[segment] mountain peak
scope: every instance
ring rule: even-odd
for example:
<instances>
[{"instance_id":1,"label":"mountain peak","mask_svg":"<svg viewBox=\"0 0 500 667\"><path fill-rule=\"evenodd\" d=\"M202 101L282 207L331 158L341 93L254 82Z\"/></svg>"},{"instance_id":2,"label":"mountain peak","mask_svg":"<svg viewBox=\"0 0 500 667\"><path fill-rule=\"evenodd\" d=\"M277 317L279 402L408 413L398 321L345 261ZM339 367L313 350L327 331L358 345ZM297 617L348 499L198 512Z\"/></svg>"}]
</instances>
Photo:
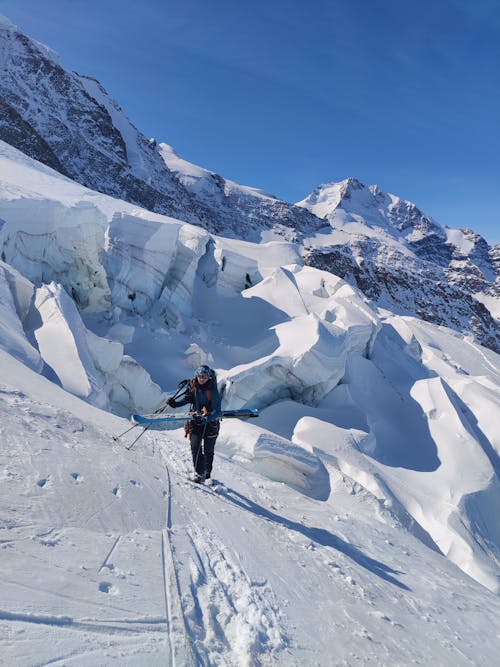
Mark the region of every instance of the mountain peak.
<instances>
[{"instance_id":1,"label":"mountain peak","mask_svg":"<svg viewBox=\"0 0 500 667\"><path fill-rule=\"evenodd\" d=\"M0 14L0 31L6 31L4 30L13 31L19 31L19 28L9 19L5 16Z\"/></svg>"},{"instance_id":2,"label":"mountain peak","mask_svg":"<svg viewBox=\"0 0 500 667\"><path fill-rule=\"evenodd\" d=\"M303 200L295 205L308 209L316 216L323 219L328 218L339 206L344 199L350 199L353 193L367 189L366 186L357 179L353 177L349 177L339 182L328 182L320 185L309 195Z\"/></svg>"},{"instance_id":3,"label":"mountain peak","mask_svg":"<svg viewBox=\"0 0 500 667\"><path fill-rule=\"evenodd\" d=\"M341 182L342 187L345 191L344 196L348 196L351 192L364 189L366 186L357 179L353 177L349 177Z\"/></svg>"},{"instance_id":4,"label":"mountain peak","mask_svg":"<svg viewBox=\"0 0 500 667\"><path fill-rule=\"evenodd\" d=\"M31 43L38 51L42 57L58 65L59 65L60 57L58 53L46 45L28 36L16 25L6 17L0 14L0 37L7 39L19 39Z\"/></svg>"}]
</instances>

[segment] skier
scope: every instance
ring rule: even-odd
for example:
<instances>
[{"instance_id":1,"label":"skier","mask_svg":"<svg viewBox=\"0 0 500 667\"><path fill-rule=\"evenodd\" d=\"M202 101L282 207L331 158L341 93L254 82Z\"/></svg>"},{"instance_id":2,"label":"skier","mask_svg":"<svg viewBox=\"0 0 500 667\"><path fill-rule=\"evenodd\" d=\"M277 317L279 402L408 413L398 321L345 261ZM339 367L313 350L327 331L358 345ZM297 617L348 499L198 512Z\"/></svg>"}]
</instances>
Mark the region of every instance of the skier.
<instances>
[{"instance_id":1,"label":"skier","mask_svg":"<svg viewBox=\"0 0 500 667\"><path fill-rule=\"evenodd\" d=\"M221 399L217 386L216 375L214 371L205 364L196 369L195 376L190 382L186 393L177 399L173 397L168 399L168 405L174 409L190 403L193 413L193 418L188 421L185 426L186 438L189 434L193 463L195 471L192 480L197 483L202 483L206 480L211 480L215 444L219 433L221 413Z\"/></svg>"}]
</instances>

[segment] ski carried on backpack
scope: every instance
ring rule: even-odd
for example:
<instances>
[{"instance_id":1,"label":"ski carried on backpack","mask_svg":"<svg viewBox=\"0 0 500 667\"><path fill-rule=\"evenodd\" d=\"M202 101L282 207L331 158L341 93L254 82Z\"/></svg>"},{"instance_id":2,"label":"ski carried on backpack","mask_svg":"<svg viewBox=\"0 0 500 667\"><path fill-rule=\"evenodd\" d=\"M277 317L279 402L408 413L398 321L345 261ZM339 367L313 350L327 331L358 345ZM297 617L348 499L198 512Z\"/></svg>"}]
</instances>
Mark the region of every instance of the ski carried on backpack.
<instances>
[{"instance_id":1,"label":"ski carried on backpack","mask_svg":"<svg viewBox=\"0 0 500 667\"><path fill-rule=\"evenodd\" d=\"M149 426L152 428L168 428L175 425L176 422L181 422L197 418L203 418L202 416L191 412L179 414L158 413L146 415L133 414L131 418L132 423L136 425ZM259 411L256 409L241 409L239 410L226 410L222 411L222 419L231 418L246 419L259 417Z\"/></svg>"}]
</instances>

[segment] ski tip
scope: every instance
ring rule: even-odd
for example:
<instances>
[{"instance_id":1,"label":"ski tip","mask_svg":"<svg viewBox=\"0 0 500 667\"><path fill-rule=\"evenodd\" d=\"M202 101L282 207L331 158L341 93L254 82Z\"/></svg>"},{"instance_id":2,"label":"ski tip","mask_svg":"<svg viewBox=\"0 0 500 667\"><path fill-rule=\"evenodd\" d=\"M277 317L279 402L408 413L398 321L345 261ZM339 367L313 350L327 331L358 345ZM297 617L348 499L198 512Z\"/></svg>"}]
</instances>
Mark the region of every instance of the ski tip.
<instances>
[{"instance_id":1,"label":"ski tip","mask_svg":"<svg viewBox=\"0 0 500 667\"><path fill-rule=\"evenodd\" d=\"M151 421L144 417L144 416L136 414L133 414L130 419L131 423L135 425L142 425Z\"/></svg>"}]
</instances>

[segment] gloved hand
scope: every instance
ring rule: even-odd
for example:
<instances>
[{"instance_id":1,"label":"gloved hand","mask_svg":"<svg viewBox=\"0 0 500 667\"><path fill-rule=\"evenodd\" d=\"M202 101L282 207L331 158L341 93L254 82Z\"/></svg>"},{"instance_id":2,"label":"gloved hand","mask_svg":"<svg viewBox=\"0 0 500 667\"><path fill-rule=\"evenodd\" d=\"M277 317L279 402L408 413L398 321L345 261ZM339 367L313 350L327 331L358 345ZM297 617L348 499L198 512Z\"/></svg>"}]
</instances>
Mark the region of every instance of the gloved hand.
<instances>
[{"instance_id":1,"label":"gloved hand","mask_svg":"<svg viewBox=\"0 0 500 667\"><path fill-rule=\"evenodd\" d=\"M168 405L172 408L176 408L177 406L175 399L171 398L170 397L167 401Z\"/></svg>"}]
</instances>

